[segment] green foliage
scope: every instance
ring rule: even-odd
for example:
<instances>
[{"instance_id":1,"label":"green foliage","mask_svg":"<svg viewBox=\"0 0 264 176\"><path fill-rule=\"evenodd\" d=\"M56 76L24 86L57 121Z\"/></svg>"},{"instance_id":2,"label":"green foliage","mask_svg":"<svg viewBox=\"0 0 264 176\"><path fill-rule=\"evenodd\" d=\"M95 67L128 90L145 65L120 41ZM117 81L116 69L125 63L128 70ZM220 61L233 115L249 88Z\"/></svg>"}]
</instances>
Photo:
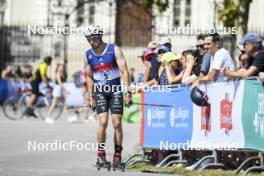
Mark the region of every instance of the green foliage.
<instances>
[{"instance_id":1,"label":"green foliage","mask_svg":"<svg viewBox=\"0 0 264 176\"><path fill-rule=\"evenodd\" d=\"M234 0L224 0L222 6L223 4L222 8L219 4L216 4L216 9L219 15L219 20L223 22L224 26L229 27L237 26L240 25L240 4L238 3Z\"/></svg>"}]
</instances>

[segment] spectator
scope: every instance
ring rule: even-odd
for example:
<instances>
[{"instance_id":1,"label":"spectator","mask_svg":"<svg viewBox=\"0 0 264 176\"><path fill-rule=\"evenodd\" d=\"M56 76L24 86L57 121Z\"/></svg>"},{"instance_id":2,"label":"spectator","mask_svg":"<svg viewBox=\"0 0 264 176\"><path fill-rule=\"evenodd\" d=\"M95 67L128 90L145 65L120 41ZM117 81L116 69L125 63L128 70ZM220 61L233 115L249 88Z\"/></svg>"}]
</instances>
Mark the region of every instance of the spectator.
<instances>
[{"instance_id":1,"label":"spectator","mask_svg":"<svg viewBox=\"0 0 264 176\"><path fill-rule=\"evenodd\" d=\"M145 84L150 86L155 84L157 83L158 73L159 64L158 60L158 56L155 52L155 50L157 46L158 45L152 42L150 42L148 45L149 48L146 49L144 53L145 68L144 75L144 82Z\"/></svg>"},{"instance_id":2,"label":"spectator","mask_svg":"<svg viewBox=\"0 0 264 176\"><path fill-rule=\"evenodd\" d=\"M7 65L3 71L2 70L1 77L2 79L6 79L7 80L13 78L12 69L11 65Z\"/></svg>"},{"instance_id":3,"label":"spectator","mask_svg":"<svg viewBox=\"0 0 264 176\"><path fill-rule=\"evenodd\" d=\"M249 57L249 55L243 52L241 53L240 53L238 58L239 62L239 68L236 70L245 70L249 68L252 63L252 58Z\"/></svg>"},{"instance_id":4,"label":"spectator","mask_svg":"<svg viewBox=\"0 0 264 176\"><path fill-rule=\"evenodd\" d=\"M159 45L164 45L170 49L170 51L172 46L171 43L171 39L168 37L161 37L159 43Z\"/></svg>"},{"instance_id":5,"label":"spectator","mask_svg":"<svg viewBox=\"0 0 264 176\"><path fill-rule=\"evenodd\" d=\"M220 37L218 33L214 33L212 34L208 34L205 38L205 44L206 48L211 55L212 53L212 56L209 74L205 76L201 78L200 78L194 82L192 86L194 87L199 85L200 82L216 81L220 80L224 80L226 79L223 74L220 73L220 72L224 67L228 67L232 70L235 70L235 66L234 62L231 57L228 51L225 49L221 47Z\"/></svg>"},{"instance_id":6,"label":"spectator","mask_svg":"<svg viewBox=\"0 0 264 176\"><path fill-rule=\"evenodd\" d=\"M184 75L183 73L182 83L186 83L191 80L193 79L193 80L198 77L200 73L201 63L199 65L198 58L198 54L197 50L193 51L194 50L187 50L183 52L183 57L185 58Z\"/></svg>"},{"instance_id":7,"label":"spectator","mask_svg":"<svg viewBox=\"0 0 264 176\"><path fill-rule=\"evenodd\" d=\"M165 65L165 61L164 63L162 57L165 53L170 52L171 52L170 48L165 45L160 45L158 49L158 59L161 64L159 64L158 73L158 77L156 81L159 85L168 85L169 83L166 73Z\"/></svg>"},{"instance_id":8,"label":"spectator","mask_svg":"<svg viewBox=\"0 0 264 176\"><path fill-rule=\"evenodd\" d=\"M31 81L31 80L33 76L33 69L31 65L26 65L25 68L26 69L23 74L24 78L25 78L29 81Z\"/></svg>"},{"instance_id":9,"label":"spectator","mask_svg":"<svg viewBox=\"0 0 264 176\"><path fill-rule=\"evenodd\" d=\"M207 75L209 71L211 58L211 54L207 52L207 50L205 46L205 42L204 40L207 35L205 34L199 34L197 38L198 42L196 46L197 50L195 50L192 54L196 60L193 64L192 60L193 62L193 58L189 58L188 67L188 71L187 69L185 73L182 82L184 83L191 84L198 79L200 79L206 75ZM190 57L190 54L189 56L186 57ZM193 73L192 75L190 74Z\"/></svg>"},{"instance_id":10,"label":"spectator","mask_svg":"<svg viewBox=\"0 0 264 176\"><path fill-rule=\"evenodd\" d=\"M156 55L156 53L149 58L149 62L146 66L146 68L144 74L144 83L149 86L157 84L158 76L159 78L158 73L160 65L159 61L158 61L160 54ZM171 47L172 47L171 43L171 39L167 37L161 37L159 43L158 52L164 53L165 52L171 51ZM157 48L157 44L154 42L150 42L148 45L149 48L153 50Z\"/></svg>"},{"instance_id":11,"label":"spectator","mask_svg":"<svg viewBox=\"0 0 264 176\"><path fill-rule=\"evenodd\" d=\"M13 71L14 78L17 80L21 79L23 76L23 74L20 66L18 65L16 65L14 70Z\"/></svg>"},{"instance_id":12,"label":"spectator","mask_svg":"<svg viewBox=\"0 0 264 176\"><path fill-rule=\"evenodd\" d=\"M53 94L52 92L53 97L51 105L48 111L48 116L45 120L45 122L49 124L53 124L54 122L54 120L51 115L52 115L53 112L55 107L58 102L59 99L63 97L63 93L61 92L67 92L67 91L63 86L63 84L66 80L66 76L64 74L64 65L62 64L57 64L55 71L55 81L56 85L53 90Z\"/></svg>"},{"instance_id":13,"label":"spectator","mask_svg":"<svg viewBox=\"0 0 264 176\"><path fill-rule=\"evenodd\" d=\"M210 64L212 55L208 52L206 47L205 46L205 37L209 35L207 34L203 34L198 36L198 45L196 45L196 46L199 51L200 56L202 56L202 60L201 65L199 77L200 78L208 74L210 68Z\"/></svg>"},{"instance_id":14,"label":"spectator","mask_svg":"<svg viewBox=\"0 0 264 176\"><path fill-rule=\"evenodd\" d=\"M162 57L162 61L164 61L165 65L166 75L168 79L168 84L177 84L181 82L183 75L183 70L182 72L180 68L180 64L179 60L181 57L181 55L175 55L175 54L171 52L166 52Z\"/></svg>"},{"instance_id":15,"label":"spectator","mask_svg":"<svg viewBox=\"0 0 264 176\"><path fill-rule=\"evenodd\" d=\"M245 51L245 52L248 56L253 58L253 62L252 63L249 67L248 69L239 70L234 72L227 67L223 70L223 74L226 76L233 78L243 78L253 76L257 76L259 73L264 71L264 52L261 39L257 33L253 33L249 32L244 36L240 42L240 43L243 47Z\"/></svg>"}]
</instances>

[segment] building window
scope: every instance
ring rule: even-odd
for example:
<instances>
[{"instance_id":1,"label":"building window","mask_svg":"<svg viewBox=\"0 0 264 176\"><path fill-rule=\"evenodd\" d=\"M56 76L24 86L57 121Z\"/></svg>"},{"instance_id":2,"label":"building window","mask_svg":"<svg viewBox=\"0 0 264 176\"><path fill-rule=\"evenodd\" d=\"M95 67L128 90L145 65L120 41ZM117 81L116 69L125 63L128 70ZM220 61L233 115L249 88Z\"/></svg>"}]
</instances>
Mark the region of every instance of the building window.
<instances>
[{"instance_id":1,"label":"building window","mask_svg":"<svg viewBox=\"0 0 264 176\"><path fill-rule=\"evenodd\" d=\"M174 14L173 19L174 17L174 24L175 26L179 26L180 25L180 21L181 7L181 0L174 0L174 7L173 8Z\"/></svg>"},{"instance_id":2,"label":"building window","mask_svg":"<svg viewBox=\"0 0 264 176\"><path fill-rule=\"evenodd\" d=\"M84 13L84 6L79 6L81 7L77 9L77 20L76 23L77 21L77 26L79 26L83 23ZM85 3L84 2L84 0L79 0L77 1L78 5L81 4Z\"/></svg>"},{"instance_id":3,"label":"building window","mask_svg":"<svg viewBox=\"0 0 264 176\"><path fill-rule=\"evenodd\" d=\"M88 21L89 24L93 24L94 22L95 8L95 6L94 5L90 5L89 8Z\"/></svg>"},{"instance_id":4,"label":"building window","mask_svg":"<svg viewBox=\"0 0 264 176\"><path fill-rule=\"evenodd\" d=\"M185 3L186 3L185 6L185 25L190 24L191 20L191 0L186 0Z\"/></svg>"},{"instance_id":5,"label":"building window","mask_svg":"<svg viewBox=\"0 0 264 176\"><path fill-rule=\"evenodd\" d=\"M186 25L191 23L191 0L174 0L173 11L173 21L175 26Z\"/></svg>"}]
</instances>

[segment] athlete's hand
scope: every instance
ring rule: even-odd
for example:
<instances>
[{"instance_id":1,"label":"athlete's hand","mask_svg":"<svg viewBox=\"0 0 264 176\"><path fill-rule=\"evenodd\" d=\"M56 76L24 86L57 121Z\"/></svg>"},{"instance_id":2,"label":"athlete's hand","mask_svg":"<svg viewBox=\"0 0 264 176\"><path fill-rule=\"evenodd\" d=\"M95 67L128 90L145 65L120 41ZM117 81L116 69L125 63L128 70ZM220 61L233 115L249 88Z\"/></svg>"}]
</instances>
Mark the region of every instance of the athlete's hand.
<instances>
[{"instance_id":1,"label":"athlete's hand","mask_svg":"<svg viewBox=\"0 0 264 176\"><path fill-rule=\"evenodd\" d=\"M88 99L88 102L89 106L92 110L93 111L97 110L96 109L96 104L95 100L91 95Z\"/></svg>"},{"instance_id":2,"label":"athlete's hand","mask_svg":"<svg viewBox=\"0 0 264 176\"><path fill-rule=\"evenodd\" d=\"M133 104L132 99L132 97L131 92L126 92L124 95L124 97L125 107L129 107Z\"/></svg>"}]
</instances>

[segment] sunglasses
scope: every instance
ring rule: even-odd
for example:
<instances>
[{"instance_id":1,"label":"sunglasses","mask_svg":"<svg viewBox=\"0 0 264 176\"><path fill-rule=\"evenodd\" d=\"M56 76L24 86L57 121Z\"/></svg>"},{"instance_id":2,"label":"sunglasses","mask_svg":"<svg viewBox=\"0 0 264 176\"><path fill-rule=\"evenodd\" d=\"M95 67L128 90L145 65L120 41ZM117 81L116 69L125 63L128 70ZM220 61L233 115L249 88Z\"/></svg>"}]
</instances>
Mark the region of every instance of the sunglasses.
<instances>
[{"instance_id":1,"label":"sunglasses","mask_svg":"<svg viewBox=\"0 0 264 176\"><path fill-rule=\"evenodd\" d=\"M196 48L199 49L204 49L204 45L202 44L198 45L196 45Z\"/></svg>"},{"instance_id":2,"label":"sunglasses","mask_svg":"<svg viewBox=\"0 0 264 176\"><path fill-rule=\"evenodd\" d=\"M213 43L205 43L205 45L211 45Z\"/></svg>"},{"instance_id":3,"label":"sunglasses","mask_svg":"<svg viewBox=\"0 0 264 176\"><path fill-rule=\"evenodd\" d=\"M99 36L90 36L92 37L88 37L86 38L89 43L97 41L98 38L99 40Z\"/></svg>"}]
</instances>

